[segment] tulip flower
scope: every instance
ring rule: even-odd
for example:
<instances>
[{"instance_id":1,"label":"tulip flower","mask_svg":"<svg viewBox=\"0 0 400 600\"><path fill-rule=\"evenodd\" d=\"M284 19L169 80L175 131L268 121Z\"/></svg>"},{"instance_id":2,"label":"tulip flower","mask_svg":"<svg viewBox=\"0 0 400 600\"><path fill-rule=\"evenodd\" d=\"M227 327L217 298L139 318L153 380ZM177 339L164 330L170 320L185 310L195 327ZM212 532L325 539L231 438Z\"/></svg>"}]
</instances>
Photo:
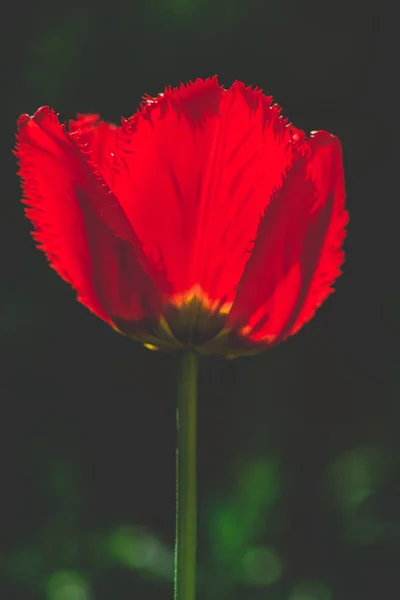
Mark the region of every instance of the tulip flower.
<instances>
[{"instance_id":1,"label":"tulip flower","mask_svg":"<svg viewBox=\"0 0 400 600\"><path fill-rule=\"evenodd\" d=\"M231 357L258 353L298 332L331 293L344 259L343 246L347 217L340 140L324 130L307 135L282 117L280 108L263 92L236 81L227 91L215 77L164 90L157 98L145 97L139 111L118 126L104 122L98 115L81 115L67 124L60 124L54 110L43 106L33 116L23 115L19 118L16 154L19 160L25 210L34 227L33 237L55 270L76 290L78 300L114 329L151 349L181 352L183 365L178 397L177 526L175 599L194 600L196 529L196 360L197 355Z\"/></svg>"}]
</instances>

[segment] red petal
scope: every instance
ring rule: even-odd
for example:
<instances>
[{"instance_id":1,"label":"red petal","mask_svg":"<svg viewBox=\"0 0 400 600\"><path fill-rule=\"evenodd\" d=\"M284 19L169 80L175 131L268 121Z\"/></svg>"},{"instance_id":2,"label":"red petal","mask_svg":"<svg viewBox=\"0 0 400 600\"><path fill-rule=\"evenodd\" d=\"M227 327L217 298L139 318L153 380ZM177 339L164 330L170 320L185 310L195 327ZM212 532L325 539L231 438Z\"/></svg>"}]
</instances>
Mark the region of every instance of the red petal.
<instances>
[{"instance_id":1,"label":"red petal","mask_svg":"<svg viewBox=\"0 0 400 600\"><path fill-rule=\"evenodd\" d=\"M326 132L321 131L314 134L310 141L311 156L300 160L267 210L259 228L253 253L247 264L234 305L228 318L229 326L245 326L242 332L255 341L278 342L295 332L314 315L315 311L332 291L332 284L341 272L340 267L344 259L342 248L348 216L344 208L345 193L340 140Z\"/></svg>"},{"instance_id":2,"label":"red petal","mask_svg":"<svg viewBox=\"0 0 400 600\"><path fill-rule=\"evenodd\" d=\"M120 128L112 124L106 123L100 120L98 115L87 115L79 114L76 121L69 121L69 134L78 145L99 185L101 193L89 195L88 200L101 219L112 231L118 237L134 246L136 254L135 260L139 261L142 270L152 279L154 274L151 269L135 233L122 207L110 189L109 182L114 164L114 159L118 135ZM138 273L144 286L144 290L154 295L153 285L146 283L142 275Z\"/></svg>"},{"instance_id":3,"label":"red petal","mask_svg":"<svg viewBox=\"0 0 400 600\"><path fill-rule=\"evenodd\" d=\"M124 209L143 247L152 269L158 270L158 286L171 295L185 293L194 288L202 290L212 300L232 301L258 227L259 221L275 190L281 186L284 175L300 152L301 143L294 143L289 128L280 116L280 109L259 91L252 90L236 82L229 91L225 90L213 79L201 80L178 89L168 89L156 99L147 99L138 114L123 123L123 131L119 136L116 154L116 164L112 173L104 176Z\"/></svg>"},{"instance_id":4,"label":"red petal","mask_svg":"<svg viewBox=\"0 0 400 600\"><path fill-rule=\"evenodd\" d=\"M99 115L94 114L90 115L78 114L76 120L69 120L69 134L78 144L82 152L86 154L91 162L96 165L103 179L107 182L105 175L110 172L113 164L114 155L116 147L117 136L120 128L113 124L106 123L100 119Z\"/></svg>"},{"instance_id":5,"label":"red petal","mask_svg":"<svg viewBox=\"0 0 400 600\"><path fill-rule=\"evenodd\" d=\"M93 280L94 286L103 305L113 321L119 328L122 323L130 324L130 330L134 331L134 324L149 317L156 321L161 311L161 303L159 295L152 281L144 271L138 258L138 254L133 244L114 235L105 223L83 198L82 205L86 223L89 246L91 251Z\"/></svg>"},{"instance_id":6,"label":"red petal","mask_svg":"<svg viewBox=\"0 0 400 600\"><path fill-rule=\"evenodd\" d=\"M90 164L92 172L96 175L99 183L107 186L107 192L90 199L92 205L101 217L118 237L136 244L133 230L121 206L110 191L107 177L109 176L113 167L118 132L120 128L114 125L101 121L98 115L85 115L79 114L76 120L69 121L69 135L78 145L87 162Z\"/></svg>"},{"instance_id":7,"label":"red petal","mask_svg":"<svg viewBox=\"0 0 400 600\"><path fill-rule=\"evenodd\" d=\"M75 143L60 125L54 111L44 106L32 118L24 114L19 120L19 129L17 149L24 192L24 202L28 207L25 212L35 226L36 231L34 237L56 271L77 290L79 300L104 320L112 324L111 318L117 316L122 318L139 319L145 315L140 296L134 291L138 285L142 294L151 286L139 265L134 247L129 243L117 238L99 217L93 207L106 196L104 187L91 173L84 157Z\"/></svg>"}]
</instances>

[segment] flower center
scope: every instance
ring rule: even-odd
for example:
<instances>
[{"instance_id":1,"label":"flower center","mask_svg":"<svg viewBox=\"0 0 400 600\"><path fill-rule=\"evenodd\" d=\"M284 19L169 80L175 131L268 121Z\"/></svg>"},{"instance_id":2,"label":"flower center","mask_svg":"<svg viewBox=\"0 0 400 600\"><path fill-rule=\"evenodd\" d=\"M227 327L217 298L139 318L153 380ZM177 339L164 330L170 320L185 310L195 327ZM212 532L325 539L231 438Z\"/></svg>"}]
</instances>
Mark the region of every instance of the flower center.
<instances>
[{"instance_id":1,"label":"flower center","mask_svg":"<svg viewBox=\"0 0 400 600\"><path fill-rule=\"evenodd\" d=\"M174 337L184 345L197 346L205 342L214 338L224 327L227 317L228 311L224 311L216 304L212 309L209 303L204 301L204 297L198 295L190 294L181 302L176 303L174 302L168 305L165 312L165 318Z\"/></svg>"}]
</instances>

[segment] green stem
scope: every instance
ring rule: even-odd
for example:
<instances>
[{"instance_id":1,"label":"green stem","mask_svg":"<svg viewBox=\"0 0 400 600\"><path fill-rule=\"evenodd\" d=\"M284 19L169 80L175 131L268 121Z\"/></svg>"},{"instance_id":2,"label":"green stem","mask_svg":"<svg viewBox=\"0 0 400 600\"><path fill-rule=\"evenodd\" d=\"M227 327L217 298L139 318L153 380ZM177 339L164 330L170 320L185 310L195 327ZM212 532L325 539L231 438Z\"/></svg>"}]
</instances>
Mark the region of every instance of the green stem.
<instances>
[{"instance_id":1,"label":"green stem","mask_svg":"<svg viewBox=\"0 0 400 600\"><path fill-rule=\"evenodd\" d=\"M195 600L196 576L196 536L197 514L196 450L197 377L197 358L194 352L187 350L183 354L178 386L177 413L176 477L176 528L175 551L174 590L174 600Z\"/></svg>"}]
</instances>

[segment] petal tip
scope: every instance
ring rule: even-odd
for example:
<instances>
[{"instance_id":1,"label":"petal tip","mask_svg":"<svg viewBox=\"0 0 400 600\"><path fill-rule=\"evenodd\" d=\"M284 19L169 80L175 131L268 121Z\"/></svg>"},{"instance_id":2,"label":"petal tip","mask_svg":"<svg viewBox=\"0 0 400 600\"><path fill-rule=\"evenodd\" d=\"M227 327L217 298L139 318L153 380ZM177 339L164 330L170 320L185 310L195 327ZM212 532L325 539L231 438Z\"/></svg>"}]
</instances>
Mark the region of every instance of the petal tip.
<instances>
[{"instance_id":1,"label":"petal tip","mask_svg":"<svg viewBox=\"0 0 400 600\"><path fill-rule=\"evenodd\" d=\"M52 109L48 106L41 106L35 113L33 117L33 120L38 123L42 122L44 119L49 118L53 119L57 117L56 116L54 109Z\"/></svg>"},{"instance_id":2,"label":"petal tip","mask_svg":"<svg viewBox=\"0 0 400 600\"><path fill-rule=\"evenodd\" d=\"M17 125L20 132L32 121L39 124L48 118L52 120L57 120L58 116L53 109L48 106L42 106L32 115L25 114L21 114L17 121Z\"/></svg>"},{"instance_id":3,"label":"petal tip","mask_svg":"<svg viewBox=\"0 0 400 600\"><path fill-rule=\"evenodd\" d=\"M17 121L17 126L19 130L22 130L31 119L31 116L27 114L21 114Z\"/></svg>"}]
</instances>

